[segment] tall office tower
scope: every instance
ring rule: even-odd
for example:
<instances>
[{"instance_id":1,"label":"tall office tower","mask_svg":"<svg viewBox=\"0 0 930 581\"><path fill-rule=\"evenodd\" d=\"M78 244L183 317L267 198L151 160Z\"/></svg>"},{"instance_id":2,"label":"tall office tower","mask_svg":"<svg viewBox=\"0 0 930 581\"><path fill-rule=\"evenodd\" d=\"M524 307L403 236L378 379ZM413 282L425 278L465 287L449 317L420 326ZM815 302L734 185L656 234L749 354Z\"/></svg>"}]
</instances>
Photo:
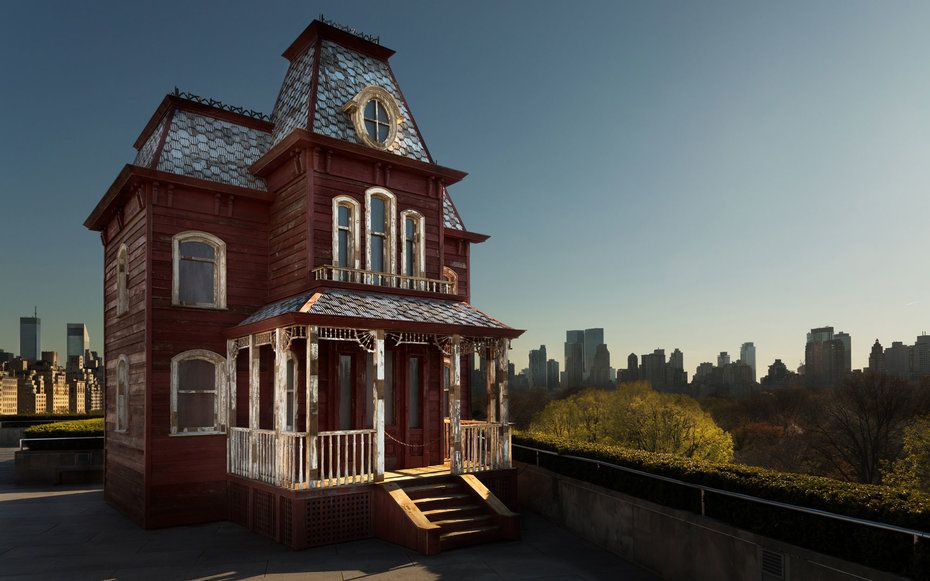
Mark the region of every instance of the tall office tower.
<instances>
[{"instance_id":1,"label":"tall office tower","mask_svg":"<svg viewBox=\"0 0 930 581\"><path fill-rule=\"evenodd\" d=\"M926 375L930 375L930 336L925 333L917 337L913 350L913 356L912 360L913 366L913 372L918 378Z\"/></svg>"},{"instance_id":2,"label":"tall office tower","mask_svg":"<svg viewBox=\"0 0 930 581\"><path fill-rule=\"evenodd\" d=\"M545 345L541 345L538 349L529 351L529 379L528 383L530 388L548 388L547 363L547 355Z\"/></svg>"},{"instance_id":3,"label":"tall office tower","mask_svg":"<svg viewBox=\"0 0 930 581\"><path fill-rule=\"evenodd\" d=\"M604 387L609 386L611 381L610 372L610 354L606 344L601 343L597 347L595 355L593 360L589 377L589 385L596 387Z\"/></svg>"},{"instance_id":4,"label":"tall office tower","mask_svg":"<svg viewBox=\"0 0 930 581\"><path fill-rule=\"evenodd\" d=\"M749 366L752 370L752 381L755 382L757 377L756 358L756 349L753 342L746 342L742 344L740 352L740 361Z\"/></svg>"},{"instance_id":5,"label":"tall office tower","mask_svg":"<svg viewBox=\"0 0 930 581\"><path fill-rule=\"evenodd\" d=\"M878 339L876 339L871 349L869 359L869 370L875 373L885 373L884 350Z\"/></svg>"},{"instance_id":6,"label":"tall office tower","mask_svg":"<svg viewBox=\"0 0 930 581\"><path fill-rule=\"evenodd\" d=\"M668 364L669 367L676 370L684 370L683 357L683 353L680 349L676 348L669 357Z\"/></svg>"},{"instance_id":7,"label":"tall office tower","mask_svg":"<svg viewBox=\"0 0 930 581\"><path fill-rule=\"evenodd\" d=\"M848 334L842 333L834 335L833 327L813 328L807 335L807 343L805 349L804 376L807 387L822 388L828 388L837 386L841 379L850 369L847 362L847 345L852 345Z\"/></svg>"},{"instance_id":8,"label":"tall office tower","mask_svg":"<svg viewBox=\"0 0 930 581\"><path fill-rule=\"evenodd\" d=\"M565 375L565 386L570 388L579 387L582 383L584 375L584 330L571 330L566 332L566 340L564 345Z\"/></svg>"},{"instance_id":9,"label":"tall office tower","mask_svg":"<svg viewBox=\"0 0 930 581\"><path fill-rule=\"evenodd\" d=\"M31 364L39 360L41 353L41 321L37 316L37 310L34 317L20 317L20 356Z\"/></svg>"},{"instance_id":10,"label":"tall office tower","mask_svg":"<svg viewBox=\"0 0 930 581\"><path fill-rule=\"evenodd\" d=\"M66 362L70 362L72 357L84 357L86 351L90 351L90 340L88 331L86 325L82 323L69 323L67 326L67 339Z\"/></svg>"},{"instance_id":11,"label":"tall office tower","mask_svg":"<svg viewBox=\"0 0 930 581\"><path fill-rule=\"evenodd\" d=\"M603 328L593 328L584 330L584 378L587 379L590 374L592 366L598 346L604 344L604 332Z\"/></svg>"},{"instance_id":12,"label":"tall office tower","mask_svg":"<svg viewBox=\"0 0 930 581\"><path fill-rule=\"evenodd\" d=\"M840 341L843 345L844 353L842 373L848 373L852 370L851 363L851 338L849 334L844 332L837 332L832 339Z\"/></svg>"},{"instance_id":13,"label":"tall office tower","mask_svg":"<svg viewBox=\"0 0 930 581\"><path fill-rule=\"evenodd\" d=\"M666 359L664 349L655 349L652 354L645 354L641 356L640 371L640 379L651 382L650 383L654 390L662 390L665 386L665 373Z\"/></svg>"},{"instance_id":14,"label":"tall office tower","mask_svg":"<svg viewBox=\"0 0 930 581\"><path fill-rule=\"evenodd\" d=\"M723 351L718 355L717 362L717 367L723 367L730 364L731 362L729 354L725 351Z\"/></svg>"},{"instance_id":15,"label":"tall office tower","mask_svg":"<svg viewBox=\"0 0 930 581\"><path fill-rule=\"evenodd\" d=\"M886 372L891 375L906 379L910 379L913 369L913 348L898 341L894 341L891 346L884 351L884 359Z\"/></svg>"},{"instance_id":16,"label":"tall office tower","mask_svg":"<svg viewBox=\"0 0 930 581\"><path fill-rule=\"evenodd\" d=\"M549 359L547 362L547 377L548 389L555 390L560 387L560 369L559 362L554 359Z\"/></svg>"}]
</instances>

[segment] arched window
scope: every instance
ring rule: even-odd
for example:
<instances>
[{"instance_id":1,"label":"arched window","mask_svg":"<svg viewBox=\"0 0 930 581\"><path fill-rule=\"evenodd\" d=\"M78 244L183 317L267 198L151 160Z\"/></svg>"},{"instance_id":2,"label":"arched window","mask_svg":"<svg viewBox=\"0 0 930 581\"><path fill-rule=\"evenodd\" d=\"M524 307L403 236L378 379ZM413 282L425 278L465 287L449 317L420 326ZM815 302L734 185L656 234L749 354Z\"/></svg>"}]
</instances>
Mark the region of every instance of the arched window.
<instances>
[{"instance_id":1,"label":"arched window","mask_svg":"<svg viewBox=\"0 0 930 581\"><path fill-rule=\"evenodd\" d=\"M226 244L220 239L208 233L191 231L178 234L173 237L173 267L172 304L179 306L226 309Z\"/></svg>"},{"instance_id":2,"label":"arched window","mask_svg":"<svg viewBox=\"0 0 930 581\"><path fill-rule=\"evenodd\" d=\"M395 228L396 198L390 191L383 188L375 187L366 191L366 221L368 228L368 240L366 258L366 267L370 272L396 274ZM373 284L384 284L385 277L373 277Z\"/></svg>"},{"instance_id":3,"label":"arched window","mask_svg":"<svg viewBox=\"0 0 930 581\"><path fill-rule=\"evenodd\" d=\"M402 250L401 261L401 273L406 276L423 277L425 270L425 251L423 242L425 237L425 220L421 214L413 210L406 210L401 213L401 246Z\"/></svg>"},{"instance_id":4,"label":"arched window","mask_svg":"<svg viewBox=\"0 0 930 581\"><path fill-rule=\"evenodd\" d=\"M117 299L117 315L121 315L127 313L129 309L128 280L128 250L126 245L122 244L119 248L117 258L117 288L118 292Z\"/></svg>"},{"instance_id":5,"label":"arched window","mask_svg":"<svg viewBox=\"0 0 930 581\"><path fill-rule=\"evenodd\" d=\"M457 281L458 277L456 272L450 267L446 266L447 267L443 267L443 279L451 283L451 287L448 292L452 294L458 294Z\"/></svg>"},{"instance_id":6,"label":"arched window","mask_svg":"<svg viewBox=\"0 0 930 581\"><path fill-rule=\"evenodd\" d=\"M211 351L198 349L185 352L175 356L171 361L171 434L222 432L223 418L223 411L219 405L221 390L225 388L226 381L225 358Z\"/></svg>"},{"instance_id":7,"label":"arched window","mask_svg":"<svg viewBox=\"0 0 930 581\"><path fill-rule=\"evenodd\" d=\"M341 268L360 269L359 242L359 236L360 206L358 202L349 196L338 196L333 199L333 265ZM340 280L350 280L346 272L336 278Z\"/></svg>"},{"instance_id":8,"label":"arched window","mask_svg":"<svg viewBox=\"0 0 930 581\"><path fill-rule=\"evenodd\" d=\"M116 431L121 432L125 432L128 428L129 370L129 363L126 355L120 355L117 363L116 384Z\"/></svg>"}]
</instances>

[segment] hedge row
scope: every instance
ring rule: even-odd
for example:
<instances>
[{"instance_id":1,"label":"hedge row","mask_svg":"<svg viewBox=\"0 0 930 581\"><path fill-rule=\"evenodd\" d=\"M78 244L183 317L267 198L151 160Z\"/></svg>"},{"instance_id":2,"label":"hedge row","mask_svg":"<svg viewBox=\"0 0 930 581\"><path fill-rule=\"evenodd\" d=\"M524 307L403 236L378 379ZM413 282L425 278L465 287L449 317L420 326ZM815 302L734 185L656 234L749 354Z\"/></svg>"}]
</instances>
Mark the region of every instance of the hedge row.
<instances>
[{"instance_id":1,"label":"hedge row","mask_svg":"<svg viewBox=\"0 0 930 581\"><path fill-rule=\"evenodd\" d=\"M535 433L520 432L514 435L514 443L563 454L595 459L686 482L840 514L930 532L930 496L889 487L842 482L827 478L788 473L741 465L704 462L666 454L650 453L616 446L586 443ZM742 529L883 570L923 578L930 578L930 540L923 540L915 545L912 536L707 492L704 501L705 515ZM695 489L559 456L540 454L516 447L513 452L515 460L536 464L559 473L667 506L699 513L701 509L700 492Z\"/></svg>"},{"instance_id":2,"label":"hedge row","mask_svg":"<svg viewBox=\"0 0 930 581\"><path fill-rule=\"evenodd\" d=\"M27 414L16 414L0 415L0 422L24 421L39 420L73 420L99 418L103 417L103 411L97 411L86 413L63 413L47 414L43 413Z\"/></svg>"},{"instance_id":3,"label":"hedge row","mask_svg":"<svg viewBox=\"0 0 930 581\"><path fill-rule=\"evenodd\" d=\"M104 436L104 418L92 418L94 419L76 420L36 425L27 428L24 432L24 438L46 438L61 439L61 441L38 441L29 443L29 448L33 450L89 449L102 448L102 440L74 440L70 438L82 438Z\"/></svg>"}]
</instances>

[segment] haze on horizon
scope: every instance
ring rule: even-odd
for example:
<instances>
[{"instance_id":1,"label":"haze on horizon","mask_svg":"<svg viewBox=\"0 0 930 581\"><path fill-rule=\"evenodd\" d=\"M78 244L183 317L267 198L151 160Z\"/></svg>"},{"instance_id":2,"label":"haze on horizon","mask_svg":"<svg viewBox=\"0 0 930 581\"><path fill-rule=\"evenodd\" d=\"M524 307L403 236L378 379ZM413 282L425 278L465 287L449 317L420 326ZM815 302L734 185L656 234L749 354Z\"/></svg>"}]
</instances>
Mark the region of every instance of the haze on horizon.
<instances>
[{"instance_id":1,"label":"haze on horizon","mask_svg":"<svg viewBox=\"0 0 930 581\"><path fill-rule=\"evenodd\" d=\"M439 162L471 173L451 191L468 229L493 236L472 250L474 304L527 331L510 354L518 369L526 365L527 351L543 343L561 361L565 329L604 327L614 367L624 367L627 353L681 348L688 372L725 349L736 359L742 341L755 341L760 376L776 356L793 369L802 358L806 331L826 324L853 335L853 368L864 366L872 340L908 342L930 326L930 270L926 265L930 195L930 37L926 33L930 5L855 2L717 3L586 3L567 10L562 3L355 3L270 2L257 11L251 3L35 3L7 5L0 29L0 64L5 82L0 102L0 197L0 349L19 352L18 319L38 307L43 323L43 349L64 351L66 322L88 322L95 350L102 348L101 241L80 224L133 153L131 145L164 95L175 87L269 113L287 65L280 52L319 14L378 36L397 53L391 62L430 150Z\"/></svg>"}]
</instances>

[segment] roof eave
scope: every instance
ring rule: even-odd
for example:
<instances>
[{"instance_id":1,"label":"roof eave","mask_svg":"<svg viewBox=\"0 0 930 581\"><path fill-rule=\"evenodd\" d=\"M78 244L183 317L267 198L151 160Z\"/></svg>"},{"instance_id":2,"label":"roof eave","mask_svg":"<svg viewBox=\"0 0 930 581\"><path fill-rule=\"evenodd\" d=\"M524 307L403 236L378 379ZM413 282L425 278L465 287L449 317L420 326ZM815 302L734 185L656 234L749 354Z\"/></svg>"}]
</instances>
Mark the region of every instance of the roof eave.
<instances>
[{"instance_id":1,"label":"roof eave","mask_svg":"<svg viewBox=\"0 0 930 581\"><path fill-rule=\"evenodd\" d=\"M434 334L456 334L467 336L515 339L523 334L524 330L507 327L501 328L394 320L310 314L306 313L292 312L247 324L228 328L225 333L227 338L234 339L291 325L312 325L347 328L375 329Z\"/></svg>"},{"instance_id":2,"label":"roof eave","mask_svg":"<svg viewBox=\"0 0 930 581\"><path fill-rule=\"evenodd\" d=\"M443 231L446 237L456 238L466 240L475 243L481 243L487 241L491 236L489 235L446 227Z\"/></svg>"}]
</instances>

